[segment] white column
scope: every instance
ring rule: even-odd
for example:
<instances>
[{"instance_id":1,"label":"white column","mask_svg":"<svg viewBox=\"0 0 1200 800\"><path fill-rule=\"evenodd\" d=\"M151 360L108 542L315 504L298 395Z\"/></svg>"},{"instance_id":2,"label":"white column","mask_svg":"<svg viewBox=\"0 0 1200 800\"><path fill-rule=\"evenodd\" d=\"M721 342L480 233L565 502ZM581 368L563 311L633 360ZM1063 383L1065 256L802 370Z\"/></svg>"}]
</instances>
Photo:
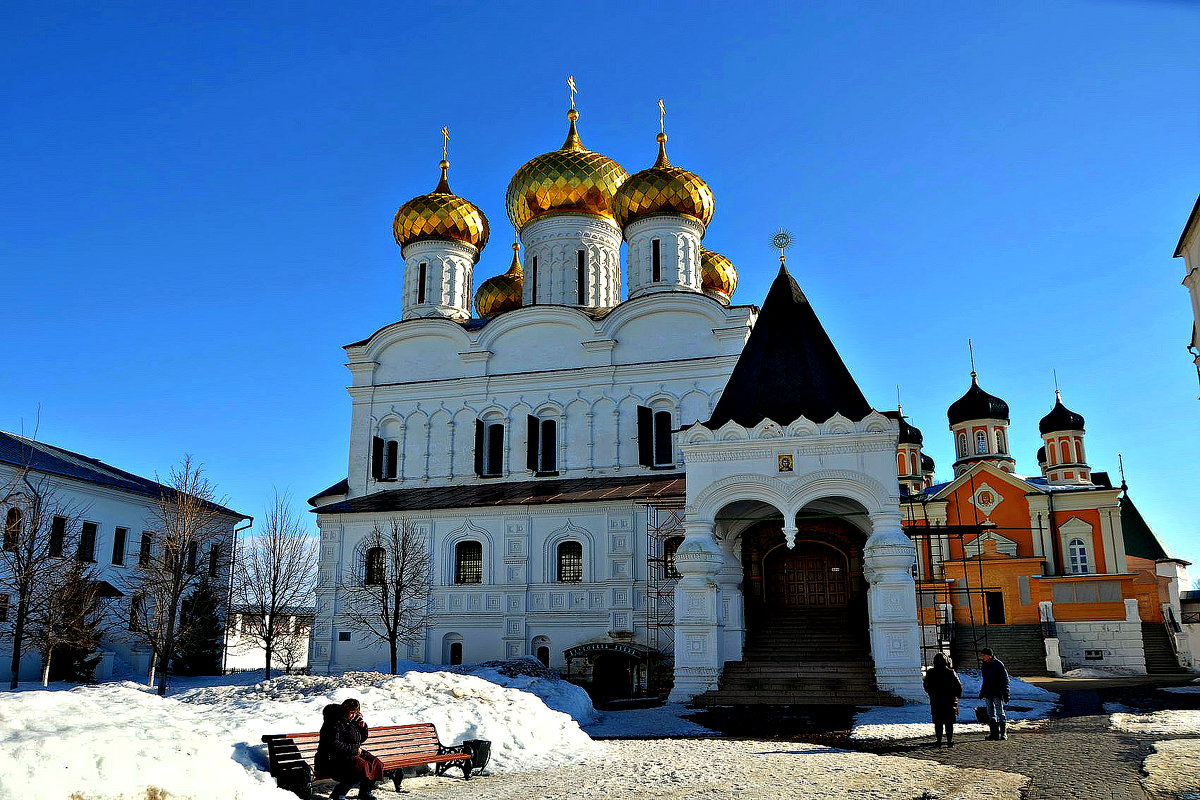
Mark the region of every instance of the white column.
<instances>
[{"instance_id":1,"label":"white column","mask_svg":"<svg viewBox=\"0 0 1200 800\"><path fill-rule=\"evenodd\" d=\"M721 570L724 559L713 533L713 523L690 520L684 523L685 536L676 553L676 568L682 576L675 589L675 650L674 687L670 696L671 702L682 702L706 691L717 688L724 662L719 617L721 598L717 574Z\"/></svg>"},{"instance_id":2,"label":"white column","mask_svg":"<svg viewBox=\"0 0 1200 800\"><path fill-rule=\"evenodd\" d=\"M901 527L899 508L871 514L873 533L864 547L864 571L868 584L868 608L871 644L878 688L910 701L928 702L921 683L920 629L918 624L915 585L911 570L916 554L915 548Z\"/></svg>"}]
</instances>

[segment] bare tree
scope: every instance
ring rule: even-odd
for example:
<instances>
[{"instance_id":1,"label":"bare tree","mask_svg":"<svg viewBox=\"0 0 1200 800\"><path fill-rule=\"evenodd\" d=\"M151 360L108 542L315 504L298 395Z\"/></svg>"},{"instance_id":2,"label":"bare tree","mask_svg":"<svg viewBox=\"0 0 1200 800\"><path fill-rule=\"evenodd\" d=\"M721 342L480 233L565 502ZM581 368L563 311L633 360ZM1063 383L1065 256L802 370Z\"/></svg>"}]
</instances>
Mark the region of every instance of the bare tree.
<instances>
[{"instance_id":1,"label":"bare tree","mask_svg":"<svg viewBox=\"0 0 1200 800\"><path fill-rule=\"evenodd\" d=\"M392 675L398 670L398 646L419 642L429 622L432 562L426 538L409 519L392 519L385 531L377 523L361 544L360 563L348 574L343 574L339 592L343 600L343 614L351 626L367 634L370 642L382 642L388 644Z\"/></svg>"},{"instance_id":2,"label":"bare tree","mask_svg":"<svg viewBox=\"0 0 1200 800\"><path fill-rule=\"evenodd\" d=\"M53 656L59 652L90 653L97 649L103 636L113 625L112 610L103 595L95 566L90 562L77 559L58 558L52 560L60 566L36 592L29 619L30 640L42 657L42 685L48 685Z\"/></svg>"},{"instance_id":3,"label":"bare tree","mask_svg":"<svg viewBox=\"0 0 1200 800\"><path fill-rule=\"evenodd\" d=\"M184 596L199 588L206 571L215 578L228 564L229 512L218 501L215 488L190 456L185 456L179 467L172 469L168 483L162 486L156 502L154 520L156 541L146 559L139 558L130 589L137 598L131 610L131 631L152 651L150 682L154 683L154 671L158 671L158 695L165 695L171 666L180 636L180 607Z\"/></svg>"},{"instance_id":4,"label":"bare tree","mask_svg":"<svg viewBox=\"0 0 1200 800\"><path fill-rule=\"evenodd\" d=\"M287 655L288 670L295 661L299 636L289 617L299 612L300 606L312 602L317 570L317 543L303 528L301 521L291 509L288 496L277 493L265 516L258 535L245 539L239 548L234 569L233 601L239 613L255 622L244 626L242 638L265 650L265 677L270 679L273 659L277 655Z\"/></svg>"},{"instance_id":5,"label":"bare tree","mask_svg":"<svg viewBox=\"0 0 1200 800\"><path fill-rule=\"evenodd\" d=\"M0 589L9 595L13 618L5 637L12 642L9 689L14 689L18 686L20 664L25 645L29 643L32 635L31 618L38 606L39 598L58 587L63 579L63 565L76 555L79 541L79 522L82 510L60 496L51 477L32 469L34 447L29 439L25 466L18 467L0 485L0 507L3 511L3 545L0 549Z\"/></svg>"}]
</instances>

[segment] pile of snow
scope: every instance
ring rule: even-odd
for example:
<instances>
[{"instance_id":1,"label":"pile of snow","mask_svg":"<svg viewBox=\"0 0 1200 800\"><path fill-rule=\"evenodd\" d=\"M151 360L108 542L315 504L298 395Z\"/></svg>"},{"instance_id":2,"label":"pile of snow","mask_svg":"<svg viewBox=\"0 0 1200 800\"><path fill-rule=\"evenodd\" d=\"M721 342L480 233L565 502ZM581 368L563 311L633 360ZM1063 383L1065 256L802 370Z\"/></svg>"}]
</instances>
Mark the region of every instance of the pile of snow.
<instances>
[{"instance_id":1,"label":"pile of snow","mask_svg":"<svg viewBox=\"0 0 1200 800\"><path fill-rule=\"evenodd\" d=\"M1158 741L1153 744L1155 752L1146 758L1143 764L1143 770L1147 776L1142 779L1142 784L1149 794L1160 797L1186 797L1200 792L1200 740L1191 739Z\"/></svg>"},{"instance_id":2,"label":"pile of snow","mask_svg":"<svg viewBox=\"0 0 1200 800\"><path fill-rule=\"evenodd\" d=\"M549 708L537 695L471 675L440 672L412 672L399 676L352 672L339 676L285 676L252 685L217 685L188 689L163 699L138 684L123 682L58 691L26 691L0 696L0 796L37 800L61 800L76 792L88 798L140 797L151 787L196 800L283 800L294 796L277 789L268 773L262 734L318 730L324 705L356 696L362 703L364 717L371 726L433 722L444 744L475 737L493 741L490 770L497 773L542 769L577 763L602 752L569 714ZM551 687L549 677L503 676L507 681L524 682L585 713L572 687Z\"/></svg>"},{"instance_id":3,"label":"pile of snow","mask_svg":"<svg viewBox=\"0 0 1200 800\"><path fill-rule=\"evenodd\" d=\"M1100 668L1090 667L1069 670L1063 673L1063 677L1078 678L1107 678L1131 676L1141 674L1129 668L1117 667Z\"/></svg>"},{"instance_id":4,"label":"pile of snow","mask_svg":"<svg viewBox=\"0 0 1200 800\"><path fill-rule=\"evenodd\" d=\"M1141 714L1131 713L1113 713L1110 718L1110 726L1118 730L1135 733L1161 735L1200 734L1200 709L1171 709Z\"/></svg>"},{"instance_id":5,"label":"pile of snow","mask_svg":"<svg viewBox=\"0 0 1200 800\"><path fill-rule=\"evenodd\" d=\"M933 729L928 705L915 704L898 707L875 707L856 715L851 739L868 740L893 740L933 736ZM1046 719L1057 707L1058 695L1015 677L1010 677L1010 700L1006 707L1006 716L1010 723ZM960 711L955 733L970 733L986 731L988 726L976 722L974 707L984 705L984 701L977 698L981 684L981 674L977 669L958 672L963 685L963 696L960 702Z\"/></svg>"}]
</instances>

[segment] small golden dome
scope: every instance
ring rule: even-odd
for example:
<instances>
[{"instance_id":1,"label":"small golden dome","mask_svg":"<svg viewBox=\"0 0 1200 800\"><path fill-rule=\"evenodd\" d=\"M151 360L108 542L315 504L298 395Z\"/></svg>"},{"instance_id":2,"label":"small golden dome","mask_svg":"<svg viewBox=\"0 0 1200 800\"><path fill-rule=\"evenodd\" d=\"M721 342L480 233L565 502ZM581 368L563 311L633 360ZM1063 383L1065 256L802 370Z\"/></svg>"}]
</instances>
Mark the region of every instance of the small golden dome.
<instances>
[{"instance_id":1,"label":"small golden dome","mask_svg":"<svg viewBox=\"0 0 1200 800\"><path fill-rule=\"evenodd\" d=\"M701 288L703 292L727 304L730 300L737 287L738 279L737 270L729 259L715 251L707 250L702 250L701 259Z\"/></svg>"},{"instance_id":2,"label":"small golden dome","mask_svg":"<svg viewBox=\"0 0 1200 800\"><path fill-rule=\"evenodd\" d=\"M489 224L481 210L475 205L451 192L447 180L448 161L444 160L440 163L441 179L433 192L413 198L400 207L395 217L393 227L395 239L402 248L411 242L430 239L453 240L475 247L477 262L479 253L486 245L489 235Z\"/></svg>"},{"instance_id":3,"label":"small golden dome","mask_svg":"<svg viewBox=\"0 0 1200 800\"><path fill-rule=\"evenodd\" d=\"M520 245L514 241L513 246L513 259L507 272L493 277L483 282L475 295L475 306L480 318L490 318L523 306L523 271L518 255Z\"/></svg>"},{"instance_id":4,"label":"small golden dome","mask_svg":"<svg viewBox=\"0 0 1200 800\"><path fill-rule=\"evenodd\" d=\"M613 219L613 197L629 175L619 164L604 155L590 151L583 147L576 128L577 111L573 108L567 113L570 121L567 138L560 149L535 157L519 168L509 183L506 201L508 216L518 231L531 221L551 213L573 212L586 213Z\"/></svg>"},{"instance_id":5,"label":"small golden dome","mask_svg":"<svg viewBox=\"0 0 1200 800\"><path fill-rule=\"evenodd\" d=\"M706 227L711 220L715 210L715 198L711 189L703 179L691 172L671 165L665 151L666 134L658 134L659 150L658 159L652 167L634 174L622 185L615 198L615 210L618 223L623 227L638 219L657 214L684 215L695 219Z\"/></svg>"}]
</instances>

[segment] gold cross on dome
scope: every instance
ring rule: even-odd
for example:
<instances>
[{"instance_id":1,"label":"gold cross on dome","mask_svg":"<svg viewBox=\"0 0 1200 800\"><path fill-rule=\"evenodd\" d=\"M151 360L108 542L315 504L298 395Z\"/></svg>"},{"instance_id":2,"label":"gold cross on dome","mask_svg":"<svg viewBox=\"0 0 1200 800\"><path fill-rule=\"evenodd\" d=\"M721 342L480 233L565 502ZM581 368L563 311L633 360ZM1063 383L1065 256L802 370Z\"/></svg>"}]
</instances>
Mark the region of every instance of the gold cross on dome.
<instances>
[{"instance_id":1,"label":"gold cross on dome","mask_svg":"<svg viewBox=\"0 0 1200 800\"><path fill-rule=\"evenodd\" d=\"M448 142L450 137L449 135L448 126L444 126L441 130L443 138L443 160L448 160Z\"/></svg>"},{"instance_id":2,"label":"gold cross on dome","mask_svg":"<svg viewBox=\"0 0 1200 800\"><path fill-rule=\"evenodd\" d=\"M660 112L660 133L665 133L665 105L664 101L661 97L658 101L658 105Z\"/></svg>"},{"instance_id":3,"label":"gold cross on dome","mask_svg":"<svg viewBox=\"0 0 1200 800\"><path fill-rule=\"evenodd\" d=\"M567 84L569 88L570 94L571 107L575 108L576 105L575 100L575 96L577 89L573 75L568 77Z\"/></svg>"}]
</instances>

